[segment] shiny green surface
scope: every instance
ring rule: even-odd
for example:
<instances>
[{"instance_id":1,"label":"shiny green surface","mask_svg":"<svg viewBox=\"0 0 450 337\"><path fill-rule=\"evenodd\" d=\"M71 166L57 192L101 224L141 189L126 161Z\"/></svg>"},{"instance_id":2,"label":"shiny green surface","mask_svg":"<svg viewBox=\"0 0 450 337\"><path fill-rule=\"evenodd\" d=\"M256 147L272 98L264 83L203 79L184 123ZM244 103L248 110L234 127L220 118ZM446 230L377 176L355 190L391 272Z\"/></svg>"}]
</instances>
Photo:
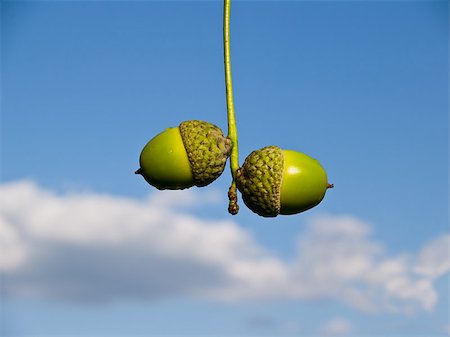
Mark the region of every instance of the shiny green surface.
<instances>
[{"instance_id":1,"label":"shiny green surface","mask_svg":"<svg viewBox=\"0 0 450 337\"><path fill-rule=\"evenodd\" d=\"M302 212L315 206L320 203L324 196L327 189L327 175L325 171L318 161L300 152L289 150L283 150L284 160L283 176L282 181L280 194L281 206L280 214L293 214Z\"/></svg>"},{"instance_id":2,"label":"shiny green surface","mask_svg":"<svg viewBox=\"0 0 450 337\"><path fill-rule=\"evenodd\" d=\"M179 127L167 129L156 136L147 143L143 149L140 156L140 172L148 183L159 189L181 189L190 187L194 185L194 180L189 161L182 139Z\"/></svg>"}]
</instances>

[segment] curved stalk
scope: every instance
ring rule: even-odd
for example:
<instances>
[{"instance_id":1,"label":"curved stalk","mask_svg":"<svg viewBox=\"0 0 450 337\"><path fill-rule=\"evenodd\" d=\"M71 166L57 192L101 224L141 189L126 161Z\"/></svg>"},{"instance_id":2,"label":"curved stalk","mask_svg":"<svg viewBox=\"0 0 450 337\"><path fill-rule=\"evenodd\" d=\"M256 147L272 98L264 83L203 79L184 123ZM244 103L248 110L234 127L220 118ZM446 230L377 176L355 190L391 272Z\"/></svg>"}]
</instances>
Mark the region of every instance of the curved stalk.
<instances>
[{"instance_id":1,"label":"curved stalk","mask_svg":"<svg viewBox=\"0 0 450 337\"><path fill-rule=\"evenodd\" d=\"M231 168L233 179L235 178L236 172L239 167L238 156L238 139L235 116L234 107L232 83L231 61L230 52L230 6L231 0L224 0L224 25L223 30L224 52L225 77L226 87L227 110L228 122L228 137L232 142L232 152L230 158Z\"/></svg>"},{"instance_id":2,"label":"curved stalk","mask_svg":"<svg viewBox=\"0 0 450 337\"><path fill-rule=\"evenodd\" d=\"M231 0L224 0L223 34L224 52L225 79L226 89L227 112L228 126L228 137L232 143L232 149L230 157L230 165L232 177L232 184L228 192L229 200L229 212L232 214L237 214L239 208L237 204L237 197L235 180L237 171L239 167L238 148L238 137L235 116L233 96L230 48L230 14Z\"/></svg>"}]
</instances>

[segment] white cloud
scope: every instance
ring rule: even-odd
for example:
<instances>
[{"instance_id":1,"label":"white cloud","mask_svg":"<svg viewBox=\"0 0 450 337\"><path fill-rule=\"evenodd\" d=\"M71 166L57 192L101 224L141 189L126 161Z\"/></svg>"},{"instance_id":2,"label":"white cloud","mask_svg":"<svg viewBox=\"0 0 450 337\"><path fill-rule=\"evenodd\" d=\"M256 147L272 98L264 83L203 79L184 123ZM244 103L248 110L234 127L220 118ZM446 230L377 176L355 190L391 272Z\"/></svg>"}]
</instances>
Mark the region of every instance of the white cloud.
<instances>
[{"instance_id":1,"label":"white cloud","mask_svg":"<svg viewBox=\"0 0 450 337\"><path fill-rule=\"evenodd\" d=\"M433 283L434 279L448 272L450 268L447 248L449 240L448 235L438 238L416 254L390 256L384 247L373 239L370 226L353 216L326 216L310 219L299 237L297 256L291 261L282 260L266 250L245 230L236 224L231 217L224 220L204 219L190 215L187 208L219 198L213 193L206 198L204 193L190 190L153 193L149 199L141 200L91 193L59 194L43 189L28 180L6 184L0 187L0 267L4 275L6 293L10 296L22 296L81 301L111 301L125 299L149 300L177 296L187 296L222 301L242 301L276 299L314 300L319 299L338 300L363 311L386 311L407 312L433 308L438 298Z\"/></svg>"},{"instance_id":2,"label":"white cloud","mask_svg":"<svg viewBox=\"0 0 450 337\"><path fill-rule=\"evenodd\" d=\"M25 256L25 249L24 244L20 238L19 234L15 228L8 223L2 218L0 218L0 246L1 250L0 259L0 270L9 270L22 263Z\"/></svg>"},{"instance_id":3,"label":"white cloud","mask_svg":"<svg viewBox=\"0 0 450 337\"><path fill-rule=\"evenodd\" d=\"M353 326L351 322L343 318L333 318L325 324L325 326L321 329L320 333L321 335L330 336L342 336L350 334L353 330Z\"/></svg>"},{"instance_id":4,"label":"white cloud","mask_svg":"<svg viewBox=\"0 0 450 337\"><path fill-rule=\"evenodd\" d=\"M444 235L427 244L421 251L417 259L416 272L423 275L427 276L433 279L441 276L446 273L450 270L450 235Z\"/></svg>"},{"instance_id":5,"label":"white cloud","mask_svg":"<svg viewBox=\"0 0 450 337\"><path fill-rule=\"evenodd\" d=\"M389 256L382 245L374 241L371 235L370 225L352 217L327 217L314 218L300 238L298 248L298 256L292 269L294 275L291 279L297 281L297 293L299 297L324 297L337 298L364 311L371 312L386 310L398 312L408 312L413 311L420 307L428 310L432 309L438 299L432 283L434 277L429 277L432 269L441 275L450 270L442 267L448 258L443 249L439 249L434 256L433 261L440 260L438 264L425 264L430 270L428 275L418 274L413 259L409 256Z\"/></svg>"}]
</instances>

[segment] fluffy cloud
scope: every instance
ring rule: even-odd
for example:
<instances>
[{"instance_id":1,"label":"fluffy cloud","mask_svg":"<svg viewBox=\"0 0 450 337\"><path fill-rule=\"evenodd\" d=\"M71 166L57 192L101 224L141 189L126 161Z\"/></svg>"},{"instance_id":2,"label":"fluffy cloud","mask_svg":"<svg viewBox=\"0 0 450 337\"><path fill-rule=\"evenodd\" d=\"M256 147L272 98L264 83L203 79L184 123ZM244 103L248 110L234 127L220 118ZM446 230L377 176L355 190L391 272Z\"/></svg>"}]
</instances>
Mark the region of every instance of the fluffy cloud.
<instances>
[{"instance_id":1,"label":"fluffy cloud","mask_svg":"<svg viewBox=\"0 0 450 337\"><path fill-rule=\"evenodd\" d=\"M4 288L8 296L98 302L132 299L147 300L177 296L185 296L221 301L242 301L276 299L310 300L321 299L339 300L363 311L389 311L408 312L420 309L431 310L438 299L432 282L450 270L448 254L449 235L443 236L428 244L417 254L389 256L382 245L373 240L370 226L362 221L350 216L327 216L311 219L299 237L296 257L290 261L282 260L266 250L246 231L231 220L212 220L191 216L187 209L208 200L218 200L214 194L199 199L198 193L187 191L154 193L149 199L141 200L91 193L59 194L43 189L31 182L23 181L0 186L0 267L4 276Z\"/></svg>"},{"instance_id":2,"label":"fluffy cloud","mask_svg":"<svg viewBox=\"0 0 450 337\"><path fill-rule=\"evenodd\" d=\"M355 218L346 216L334 217L327 216L313 219L309 224L306 231L300 236L298 247L298 256L292 268L293 276L290 280L297 280L297 293L299 297L309 297L318 298L322 297L337 298L364 311L371 312L386 309L390 311L407 312L416 310L418 306L428 310L432 309L438 298L433 286L433 280L449 271L448 256L440 243L449 237L443 236L428 245L417 256L411 255L389 256L383 246L372 239L370 226ZM423 270L428 267L426 274L417 271Z\"/></svg>"},{"instance_id":3,"label":"fluffy cloud","mask_svg":"<svg viewBox=\"0 0 450 337\"><path fill-rule=\"evenodd\" d=\"M436 278L442 276L450 270L450 235L445 235L426 245L419 254L416 268L416 272L430 278Z\"/></svg>"}]
</instances>

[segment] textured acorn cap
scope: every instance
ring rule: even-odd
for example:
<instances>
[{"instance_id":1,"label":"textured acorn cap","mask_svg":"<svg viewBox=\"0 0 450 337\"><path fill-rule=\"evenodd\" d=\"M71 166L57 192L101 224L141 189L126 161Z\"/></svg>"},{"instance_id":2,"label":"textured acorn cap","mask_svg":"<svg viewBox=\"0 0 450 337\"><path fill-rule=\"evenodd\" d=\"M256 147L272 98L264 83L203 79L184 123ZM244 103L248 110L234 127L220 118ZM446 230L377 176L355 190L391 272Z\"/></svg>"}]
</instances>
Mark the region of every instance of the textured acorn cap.
<instances>
[{"instance_id":1,"label":"textured acorn cap","mask_svg":"<svg viewBox=\"0 0 450 337\"><path fill-rule=\"evenodd\" d=\"M254 151L246 158L242 167L238 169L236 179L237 186L241 193L243 200L247 207L259 215L266 217L276 217L280 212L280 195L284 164L284 157L281 149L276 146L270 146Z\"/></svg>"},{"instance_id":2,"label":"textured acorn cap","mask_svg":"<svg viewBox=\"0 0 450 337\"><path fill-rule=\"evenodd\" d=\"M207 185L219 177L223 171L231 151L231 140L225 137L221 129L213 124L203 121L195 120L191 120L180 123L179 127L184 146L187 153L196 186L201 187Z\"/></svg>"}]
</instances>

